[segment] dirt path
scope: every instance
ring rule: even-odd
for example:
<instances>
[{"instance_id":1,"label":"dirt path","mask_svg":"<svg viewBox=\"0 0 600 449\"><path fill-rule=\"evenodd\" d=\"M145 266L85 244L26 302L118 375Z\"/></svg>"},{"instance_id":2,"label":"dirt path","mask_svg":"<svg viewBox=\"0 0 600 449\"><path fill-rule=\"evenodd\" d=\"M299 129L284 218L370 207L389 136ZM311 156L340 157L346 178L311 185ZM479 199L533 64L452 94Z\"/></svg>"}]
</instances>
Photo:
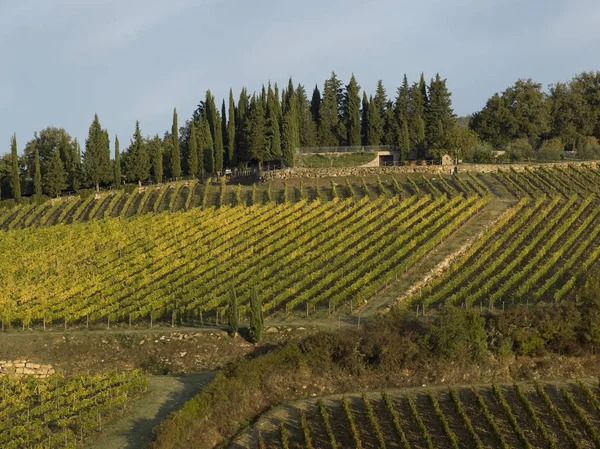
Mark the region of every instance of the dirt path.
<instances>
[{"instance_id":1,"label":"dirt path","mask_svg":"<svg viewBox=\"0 0 600 449\"><path fill-rule=\"evenodd\" d=\"M154 376L149 378L150 392L144 397L134 402L131 407L131 412L115 420L108 425L85 446L88 449L143 449L151 442L154 428L167 417L169 413L180 408L189 399L201 391L203 387L210 383L215 376L216 372L205 372L186 376Z\"/></svg>"}]
</instances>

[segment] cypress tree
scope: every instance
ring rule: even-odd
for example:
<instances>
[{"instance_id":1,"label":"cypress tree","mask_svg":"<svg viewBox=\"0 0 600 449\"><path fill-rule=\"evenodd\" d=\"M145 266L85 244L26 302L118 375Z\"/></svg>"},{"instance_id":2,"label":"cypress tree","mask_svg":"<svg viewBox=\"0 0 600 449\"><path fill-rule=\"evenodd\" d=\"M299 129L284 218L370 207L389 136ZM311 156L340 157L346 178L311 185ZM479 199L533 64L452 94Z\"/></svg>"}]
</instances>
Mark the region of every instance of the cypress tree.
<instances>
[{"instance_id":1,"label":"cypress tree","mask_svg":"<svg viewBox=\"0 0 600 449\"><path fill-rule=\"evenodd\" d=\"M361 139L362 145L368 145L368 134L367 129L369 124L368 115L369 101L367 95L365 91L363 91L362 105L361 112Z\"/></svg>"},{"instance_id":2,"label":"cypress tree","mask_svg":"<svg viewBox=\"0 0 600 449\"><path fill-rule=\"evenodd\" d=\"M11 176L11 188L13 196L18 202L21 197L21 186L19 165L17 148L16 133L11 138L11 159L12 163Z\"/></svg>"},{"instance_id":3,"label":"cypress tree","mask_svg":"<svg viewBox=\"0 0 600 449\"><path fill-rule=\"evenodd\" d=\"M222 120L221 121L220 113L216 110L215 125L215 138L214 142L215 154L215 171L219 172L223 172L224 160L224 150L222 134L221 130L222 126L221 124Z\"/></svg>"},{"instance_id":4,"label":"cypress tree","mask_svg":"<svg viewBox=\"0 0 600 449\"><path fill-rule=\"evenodd\" d=\"M81 185L83 178L83 171L81 153L81 148L76 137L73 142L72 149L73 154L72 156L73 164L73 168L70 174L70 181L72 188L76 191L78 191Z\"/></svg>"},{"instance_id":5,"label":"cypress tree","mask_svg":"<svg viewBox=\"0 0 600 449\"><path fill-rule=\"evenodd\" d=\"M295 108L290 108L284 116L283 133L282 145L283 149L283 158L286 166L293 167L295 162L295 155L296 149L299 145L299 139L297 125L297 121L295 115Z\"/></svg>"},{"instance_id":6,"label":"cypress tree","mask_svg":"<svg viewBox=\"0 0 600 449\"><path fill-rule=\"evenodd\" d=\"M61 139L59 148L60 154L61 159L63 163L65 171L68 173L70 173L73 167L72 151L71 147L70 138L68 134L64 130L61 134Z\"/></svg>"},{"instance_id":7,"label":"cypress tree","mask_svg":"<svg viewBox=\"0 0 600 449\"><path fill-rule=\"evenodd\" d=\"M311 104L308 99L304 87L299 83L296 90L297 115L298 119L299 141L299 147L311 147L316 145L316 126L311 111Z\"/></svg>"},{"instance_id":8,"label":"cypress tree","mask_svg":"<svg viewBox=\"0 0 600 449\"><path fill-rule=\"evenodd\" d=\"M252 339L255 343L259 343L262 339L264 330L264 317L262 309L262 302L259 297L257 288L253 287L250 300L250 335Z\"/></svg>"},{"instance_id":9,"label":"cypress tree","mask_svg":"<svg viewBox=\"0 0 600 449\"><path fill-rule=\"evenodd\" d=\"M248 124L249 106L249 100L246 88L243 88L240 93L237 110L236 121L236 138L235 153L237 162L242 164L247 163L250 159L249 139L248 132L249 128Z\"/></svg>"},{"instance_id":10,"label":"cypress tree","mask_svg":"<svg viewBox=\"0 0 600 449\"><path fill-rule=\"evenodd\" d=\"M238 333L239 324L238 307L238 303L234 285L232 282L230 289L229 302L229 311L228 315L229 325L231 332L234 336Z\"/></svg>"},{"instance_id":11,"label":"cypress tree","mask_svg":"<svg viewBox=\"0 0 600 449\"><path fill-rule=\"evenodd\" d=\"M227 123L227 145L228 163L229 167L234 167L237 165L236 150L236 132L235 115L236 117L235 106L232 90L230 88L229 95L228 122Z\"/></svg>"},{"instance_id":12,"label":"cypress tree","mask_svg":"<svg viewBox=\"0 0 600 449\"><path fill-rule=\"evenodd\" d=\"M397 142L398 136L400 129L393 110L393 106L390 102L385 110L385 120L383 126L383 134L382 143L386 145L395 145Z\"/></svg>"},{"instance_id":13,"label":"cypress tree","mask_svg":"<svg viewBox=\"0 0 600 449\"><path fill-rule=\"evenodd\" d=\"M115 185L120 186L122 180L121 165L120 150L120 146L119 141L117 136L115 136L115 150L114 173L114 179Z\"/></svg>"},{"instance_id":14,"label":"cypress tree","mask_svg":"<svg viewBox=\"0 0 600 449\"><path fill-rule=\"evenodd\" d=\"M426 127L427 141L429 146L436 149L442 148L445 143L445 136L448 130L455 125L455 115L451 105L451 95L447 88L445 79L442 80L438 72L435 78L430 81L428 104L425 113L424 119Z\"/></svg>"},{"instance_id":15,"label":"cypress tree","mask_svg":"<svg viewBox=\"0 0 600 449\"><path fill-rule=\"evenodd\" d=\"M225 104L225 100L223 98L222 103L221 112L220 116L221 120L221 138L223 150L223 167L230 165L229 155L227 150L228 144L227 121L226 108Z\"/></svg>"},{"instance_id":16,"label":"cypress tree","mask_svg":"<svg viewBox=\"0 0 600 449\"><path fill-rule=\"evenodd\" d=\"M127 151L127 162L126 167L127 171L126 175L129 181L144 181L148 179L150 172L150 160L146 146L140 130L139 121L136 121L136 127L129 147Z\"/></svg>"},{"instance_id":17,"label":"cypress tree","mask_svg":"<svg viewBox=\"0 0 600 449\"><path fill-rule=\"evenodd\" d=\"M247 134L249 141L250 156L257 161L259 165L259 169L262 169L262 162L266 161L268 157L267 147L268 145L265 122L265 114L260 99L253 95L251 100L248 120L247 125Z\"/></svg>"},{"instance_id":18,"label":"cypress tree","mask_svg":"<svg viewBox=\"0 0 600 449\"><path fill-rule=\"evenodd\" d=\"M343 112L347 137L346 139L349 146L360 146L361 142L360 104L360 87L355 78L354 74L352 74L350 81L346 88L344 95L343 108Z\"/></svg>"},{"instance_id":19,"label":"cypress tree","mask_svg":"<svg viewBox=\"0 0 600 449\"><path fill-rule=\"evenodd\" d=\"M173 121L171 133L172 145L170 156L171 160L171 175L176 179L181 176L181 153L180 148L179 137L178 118L176 108L174 108L173 117Z\"/></svg>"},{"instance_id":20,"label":"cypress tree","mask_svg":"<svg viewBox=\"0 0 600 449\"><path fill-rule=\"evenodd\" d=\"M160 138L157 133L154 138L148 143L148 152L151 162L152 174L154 179L158 184L162 183L163 173L163 156L162 143Z\"/></svg>"},{"instance_id":21,"label":"cypress tree","mask_svg":"<svg viewBox=\"0 0 600 449\"><path fill-rule=\"evenodd\" d=\"M196 135L196 125L192 122L190 126L190 136L189 143L188 160L188 164L190 175L195 177L199 175L198 158L198 145Z\"/></svg>"},{"instance_id":22,"label":"cypress tree","mask_svg":"<svg viewBox=\"0 0 600 449\"><path fill-rule=\"evenodd\" d=\"M35 154L34 165L35 169L34 178L34 194L38 196L42 194L42 181L40 164L40 160L39 151L36 144L34 142L35 148Z\"/></svg>"},{"instance_id":23,"label":"cypress tree","mask_svg":"<svg viewBox=\"0 0 600 449\"><path fill-rule=\"evenodd\" d=\"M398 139L398 147L400 154L400 160L403 161L407 160L409 155L410 149L410 142L407 121L403 120L401 124L400 131Z\"/></svg>"},{"instance_id":24,"label":"cypress tree","mask_svg":"<svg viewBox=\"0 0 600 449\"><path fill-rule=\"evenodd\" d=\"M397 95L394 107L394 111L396 116L396 119L399 124L403 122L408 120L409 112L409 87L407 78L406 74L404 74L402 86L397 89Z\"/></svg>"},{"instance_id":25,"label":"cypress tree","mask_svg":"<svg viewBox=\"0 0 600 449\"><path fill-rule=\"evenodd\" d=\"M377 146L386 139L384 130L387 117L386 116L388 103L386 90L384 88L382 80L378 80L377 85L376 93L373 99L376 115L373 122L375 135L373 140L378 141ZM392 140L390 136L388 136L387 141Z\"/></svg>"},{"instance_id":26,"label":"cypress tree","mask_svg":"<svg viewBox=\"0 0 600 449\"><path fill-rule=\"evenodd\" d=\"M315 126L319 126L320 120L321 94L316 84L312 95L310 109Z\"/></svg>"},{"instance_id":27,"label":"cypress tree","mask_svg":"<svg viewBox=\"0 0 600 449\"><path fill-rule=\"evenodd\" d=\"M381 118L380 118L376 103L372 97L371 97L368 104L367 115L367 121L366 134L367 140L366 144L372 146L376 146L381 144L382 130Z\"/></svg>"},{"instance_id":28,"label":"cypress tree","mask_svg":"<svg viewBox=\"0 0 600 449\"><path fill-rule=\"evenodd\" d=\"M87 179L95 186L98 192L100 183L108 182L112 180L114 176L111 165L109 144L106 131L102 129L96 113L94 119L89 129L88 137L86 140L86 149L83 158L83 164Z\"/></svg>"},{"instance_id":29,"label":"cypress tree","mask_svg":"<svg viewBox=\"0 0 600 449\"><path fill-rule=\"evenodd\" d=\"M46 172L43 179L43 186L46 194L51 197L56 197L62 191L66 189L67 185L67 177L61 157L60 151L54 151L51 156L49 161L46 165Z\"/></svg>"},{"instance_id":30,"label":"cypress tree","mask_svg":"<svg viewBox=\"0 0 600 449\"><path fill-rule=\"evenodd\" d=\"M204 167L205 171L209 173L213 173L215 169L214 160L214 146L210 129L210 125L205 115L202 120L202 128L203 126L202 135L202 150L204 157Z\"/></svg>"},{"instance_id":31,"label":"cypress tree","mask_svg":"<svg viewBox=\"0 0 600 449\"><path fill-rule=\"evenodd\" d=\"M270 85L269 85L267 97L267 108L266 117L267 135L269 150L267 158L271 160L280 159L282 156L282 148L280 128L280 124L278 116L278 105L279 103Z\"/></svg>"}]
</instances>

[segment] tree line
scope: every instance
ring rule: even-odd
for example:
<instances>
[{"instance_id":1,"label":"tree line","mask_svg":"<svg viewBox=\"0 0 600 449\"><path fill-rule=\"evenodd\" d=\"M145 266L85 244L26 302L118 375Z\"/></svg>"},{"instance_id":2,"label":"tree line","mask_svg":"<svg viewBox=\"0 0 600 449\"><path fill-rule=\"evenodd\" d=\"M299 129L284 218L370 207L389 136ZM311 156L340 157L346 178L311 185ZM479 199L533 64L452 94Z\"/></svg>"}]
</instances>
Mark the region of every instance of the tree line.
<instances>
[{"instance_id":1,"label":"tree line","mask_svg":"<svg viewBox=\"0 0 600 449\"><path fill-rule=\"evenodd\" d=\"M161 136L144 137L138 121L127 148L121 152L119 138L115 136L112 146L108 131L102 127L97 114L90 126L84 148L62 128L48 127L36 133L19 156L16 136L11 136L11 151L0 159L0 192L2 197L20 199L22 195L56 196L62 192L133 182L154 181L222 172L224 168L245 167L275 161L285 166L294 166L296 147L370 146L391 145L398 147L404 161L412 150L417 157L424 157L427 150L442 149L457 126L446 81L438 74L427 84L422 73L418 81L409 84L406 74L394 98L389 98L382 81L378 81L375 95L367 96L353 74L346 86L333 71L322 89L315 85L310 99L304 86L290 80L284 89L270 83L250 95L246 88L242 88L236 102L231 88L227 104L224 99L219 109L210 89L189 118L181 127L175 109L171 128Z\"/></svg>"},{"instance_id":2,"label":"tree line","mask_svg":"<svg viewBox=\"0 0 600 449\"><path fill-rule=\"evenodd\" d=\"M501 93L497 93L488 99L484 107L470 117L469 127L484 144L476 148L476 157L481 159L490 158L492 149L505 150L507 158L513 161L532 159L550 160L564 158L564 150L576 151L579 158L586 159L600 158L600 146L598 142L600 135L600 71L584 72L567 81L550 85L547 93L543 91L542 84L529 79L520 79Z\"/></svg>"}]
</instances>

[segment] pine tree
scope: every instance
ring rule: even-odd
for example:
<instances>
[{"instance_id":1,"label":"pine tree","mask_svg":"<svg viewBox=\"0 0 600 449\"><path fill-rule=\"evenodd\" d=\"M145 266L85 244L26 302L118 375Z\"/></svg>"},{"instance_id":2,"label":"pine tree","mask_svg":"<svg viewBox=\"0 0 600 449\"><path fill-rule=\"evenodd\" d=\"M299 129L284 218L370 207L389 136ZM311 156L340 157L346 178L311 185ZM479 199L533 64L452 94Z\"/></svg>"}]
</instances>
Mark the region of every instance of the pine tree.
<instances>
[{"instance_id":1,"label":"pine tree","mask_svg":"<svg viewBox=\"0 0 600 449\"><path fill-rule=\"evenodd\" d=\"M230 289L229 302L229 308L228 315L229 325L231 332L235 336L238 332L239 326L238 303L234 285L232 282Z\"/></svg>"},{"instance_id":2,"label":"pine tree","mask_svg":"<svg viewBox=\"0 0 600 449\"><path fill-rule=\"evenodd\" d=\"M410 138L411 148L416 150L419 157L422 157L425 146L425 130L423 117L426 106L419 83L413 83L408 92L408 125Z\"/></svg>"},{"instance_id":3,"label":"pine tree","mask_svg":"<svg viewBox=\"0 0 600 449\"><path fill-rule=\"evenodd\" d=\"M115 136L115 146L114 153L115 151L114 170L114 181L116 186L121 186L122 180L121 166L120 147L119 141L117 136Z\"/></svg>"},{"instance_id":4,"label":"pine tree","mask_svg":"<svg viewBox=\"0 0 600 449\"><path fill-rule=\"evenodd\" d=\"M35 151L35 158L34 162L35 172L33 176L33 193L38 196L42 194L42 171L40 167L40 154L36 144Z\"/></svg>"},{"instance_id":5,"label":"pine tree","mask_svg":"<svg viewBox=\"0 0 600 449\"><path fill-rule=\"evenodd\" d=\"M188 146L189 146L188 153L188 160L189 174L194 177L198 176L199 172L198 161L198 145L196 135L196 125L192 122L190 126L190 136Z\"/></svg>"},{"instance_id":6,"label":"pine tree","mask_svg":"<svg viewBox=\"0 0 600 449\"><path fill-rule=\"evenodd\" d=\"M360 146L361 142L360 104L360 87L355 78L354 74L352 74L350 81L346 88L344 95L343 108L343 114L347 136L346 141L349 146Z\"/></svg>"},{"instance_id":7,"label":"pine tree","mask_svg":"<svg viewBox=\"0 0 600 449\"><path fill-rule=\"evenodd\" d=\"M229 97L228 119L227 126L227 143L228 163L229 167L233 168L237 165L236 150L236 132L235 115L236 117L235 106L232 90L230 88Z\"/></svg>"},{"instance_id":8,"label":"pine tree","mask_svg":"<svg viewBox=\"0 0 600 449\"><path fill-rule=\"evenodd\" d=\"M250 335L254 343L258 343L262 340L264 329L264 317L262 307L262 302L259 297L257 288L253 287L250 300Z\"/></svg>"},{"instance_id":9,"label":"pine tree","mask_svg":"<svg viewBox=\"0 0 600 449\"><path fill-rule=\"evenodd\" d=\"M171 133L172 144L170 156L171 164L171 175L176 179L181 176L181 153L180 148L179 137L178 118L176 109L174 109L173 116L173 121Z\"/></svg>"},{"instance_id":10,"label":"pine tree","mask_svg":"<svg viewBox=\"0 0 600 449\"><path fill-rule=\"evenodd\" d=\"M83 158L83 165L87 179L95 186L98 192L100 183L109 182L113 179L113 174L111 164L109 144L106 131L102 129L96 113L94 119L89 129L88 137L86 140L86 149Z\"/></svg>"},{"instance_id":11,"label":"pine tree","mask_svg":"<svg viewBox=\"0 0 600 449\"><path fill-rule=\"evenodd\" d=\"M129 181L144 181L148 179L150 172L150 160L146 146L140 130L139 121L136 121L136 127L129 147L127 151L126 166L126 176Z\"/></svg>"},{"instance_id":12,"label":"pine tree","mask_svg":"<svg viewBox=\"0 0 600 449\"><path fill-rule=\"evenodd\" d=\"M46 165L46 171L43 180L43 189L46 194L51 197L56 197L59 193L67 188L67 175L61 158L60 151L54 151Z\"/></svg>"},{"instance_id":13,"label":"pine tree","mask_svg":"<svg viewBox=\"0 0 600 449\"><path fill-rule=\"evenodd\" d=\"M407 121L409 116L409 87L407 77L405 73L403 79L403 84L397 90L397 95L394 107L394 113L395 113L397 122L400 124Z\"/></svg>"}]
</instances>

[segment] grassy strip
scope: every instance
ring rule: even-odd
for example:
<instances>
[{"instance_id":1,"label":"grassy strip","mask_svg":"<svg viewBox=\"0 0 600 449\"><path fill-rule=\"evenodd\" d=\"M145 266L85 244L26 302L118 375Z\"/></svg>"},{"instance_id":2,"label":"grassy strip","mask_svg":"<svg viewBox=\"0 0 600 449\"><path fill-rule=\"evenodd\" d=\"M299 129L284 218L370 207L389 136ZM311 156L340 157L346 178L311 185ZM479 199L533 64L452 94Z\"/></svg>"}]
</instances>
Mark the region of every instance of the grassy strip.
<instances>
[{"instance_id":1,"label":"grassy strip","mask_svg":"<svg viewBox=\"0 0 600 449\"><path fill-rule=\"evenodd\" d=\"M407 399L411 413L413 419L417 425L426 444L428 449L435 449L435 448L431 439L431 436L427 428L419 414L414 400L411 396L407 396Z\"/></svg>"},{"instance_id":2,"label":"grassy strip","mask_svg":"<svg viewBox=\"0 0 600 449\"><path fill-rule=\"evenodd\" d=\"M474 428L471 420L465 411L464 406L457 391L453 389L449 389L449 393L452 400L458 413L462 420L469 434L471 441L476 449L484 449L483 444L476 432Z\"/></svg>"},{"instance_id":3,"label":"grassy strip","mask_svg":"<svg viewBox=\"0 0 600 449\"><path fill-rule=\"evenodd\" d=\"M479 408L483 414L486 421L490 427L495 438L498 443L502 449L511 449L506 442L498 425L495 420L494 416L489 410L482 396L478 392L477 388L473 387L472 390Z\"/></svg>"},{"instance_id":4,"label":"grassy strip","mask_svg":"<svg viewBox=\"0 0 600 449\"><path fill-rule=\"evenodd\" d=\"M577 441L564 420L561 413L558 409L554 404L549 396L543 388L540 383L536 381L535 386L536 391L546 406L549 410L555 421L559 426L568 439L570 447L574 449L578 449L580 447Z\"/></svg>"},{"instance_id":5,"label":"grassy strip","mask_svg":"<svg viewBox=\"0 0 600 449\"><path fill-rule=\"evenodd\" d=\"M449 440L452 448L455 449L459 449L458 440L455 433L451 429L447 420L442 410L436 397L433 392L429 391L428 395L434 409L436 415L441 422L444 432Z\"/></svg>"},{"instance_id":6,"label":"grassy strip","mask_svg":"<svg viewBox=\"0 0 600 449\"><path fill-rule=\"evenodd\" d=\"M410 444L402 427L399 416L393 405L393 404L389 397L386 393L382 393L382 398L384 401L387 410L391 416L393 422L394 428L401 442L404 449L411 449Z\"/></svg>"},{"instance_id":7,"label":"grassy strip","mask_svg":"<svg viewBox=\"0 0 600 449\"><path fill-rule=\"evenodd\" d=\"M502 392L498 386L495 383L492 387L493 393L508 419L510 424L518 439L522 446L526 449L531 449L531 445L525 436L523 432L518 423L517 419L514 415L509 405L504 397Z\"/></svg>"},{"instance_id":8,"label":"grassy strip","mask_svg":"<svg viewBox=\"0 0 600 449\"><path fill-rule=\"evenodd\" d=\"M514 389L517 396L520 402L525 408L527 413L534 423L535 428L545 441L549 448L553 449L557 449L556 437L549 432L535 411L534 407L526 396L521 390L518 384L514 384Z\"/></svg>"}]
</instances>

